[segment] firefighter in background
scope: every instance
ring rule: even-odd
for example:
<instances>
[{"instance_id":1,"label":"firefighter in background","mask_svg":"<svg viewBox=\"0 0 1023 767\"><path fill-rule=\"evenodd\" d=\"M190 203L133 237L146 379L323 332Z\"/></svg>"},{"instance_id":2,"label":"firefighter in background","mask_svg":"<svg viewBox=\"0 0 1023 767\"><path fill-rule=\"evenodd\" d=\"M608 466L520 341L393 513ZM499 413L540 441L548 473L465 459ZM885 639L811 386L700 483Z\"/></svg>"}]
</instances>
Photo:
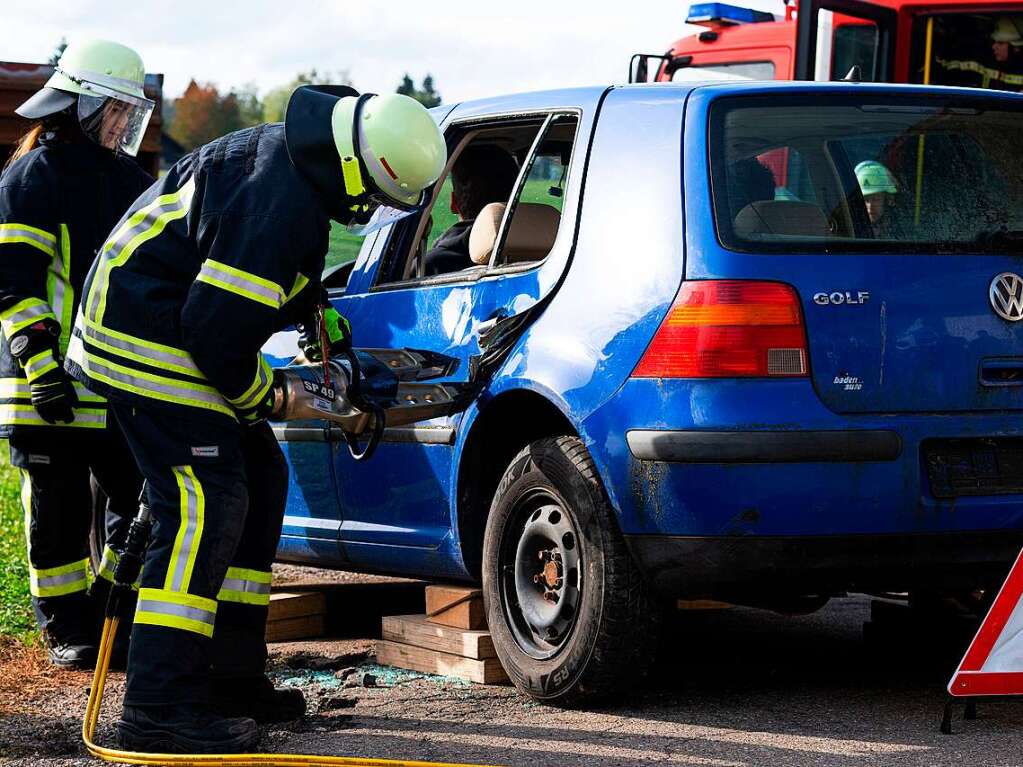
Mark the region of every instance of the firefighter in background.
<instances>
[{"instance_id":1,"label":"firefighter in background","mask_svg":"<svg viewBox=\"0 0 1023 767\"><path fill-rule=\"evenodd\" d=\"M96 615L100 614L117 556L111 545L122 540L136 507L142 480L121 435L109 418L104 400L71 381L62 366L83 285L97 251L122 214L153 181L129 156L135 156L154 105L143 94L144 66L137 52L110 41L85 41L68 44L47 84L15 110L20 116L38 121L20 142L0 179L0 435L9 438L11 462L21 473L32 600L52 662L61 667L88 668L96 661ZM106 494L108 546L93 589L94 605L87 599L89 535L93 504L90 470Z\"/></svg>"},{"instance_id":2,"label":"firefighter in background","mask_svg":"<svg viewBox=\"0 0 1023 767\"><path fill-rule=\"evenodd\" d=\"M887 238L893 236L893 202L899 190L895 178L886 166L878 161L866 160L856 165L854 171L864 202L871 227L875 238Z\"/></svg>"},{"instance_id":3,"label":"firefighter in background","mask_svg":"<svg viewBox=\"0 0 1023 767\"><path fill-rule=\"evenodd\" d=\"M1016 75L1013 83L1007 83L1011 90L1020 90L1023 80L1019 75L1023 75L1023 20L1016 17L1003 16L998 19L991 35L992 42L991 50L1001 77L995 79L1007 80L1006 76Z\"/></svg>"},{"instance_id":4,"label":"firefighter in background","mask_svg":"<svg viewBox=\"0 0 1023 767\"><path fill-rule=\"evenodd\" d=\"M309 327L322 308L319 278L324 267L331 218L362 234L417 211L447 162L445 142L430 114L417 102L403 95L361 95L344 86L304 86L291 95L284 123L258 126L223 136L184 158L134 204L108 239L88 279L69 350L67 366L75 378L106 397L143 472L155 526L143 571L131 641L123 714L117 730L122 747L134 751L231 752L250 750L259 739L256 723L301 717L305 704L300 690L275 690L265 674L265 630L273 560L282 527L287 485L287 466L266 418L274 413L273 374L259 350L274 332L299 322Z\"/></svg>"}]
</instances>

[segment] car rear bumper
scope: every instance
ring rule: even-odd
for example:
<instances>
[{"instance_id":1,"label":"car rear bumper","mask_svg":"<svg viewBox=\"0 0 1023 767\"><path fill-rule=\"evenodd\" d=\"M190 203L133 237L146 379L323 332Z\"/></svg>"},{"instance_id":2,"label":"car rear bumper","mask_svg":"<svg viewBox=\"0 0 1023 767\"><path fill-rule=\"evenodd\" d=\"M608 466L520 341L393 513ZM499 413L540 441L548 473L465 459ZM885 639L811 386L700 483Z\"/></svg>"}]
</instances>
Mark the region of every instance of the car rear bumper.
<instances>
[{"instance_id":1,"label":"car rear bumper","mask_svg":"<svg viewBox=\"0 0 1023 767\"><path fill-rule=\"evenodd\" d=\"M847 590L903 591L916 587L971 586L1001 582L1023 546L1023 531L977 531L933 534L792 537L757 537L751 536L697 537L650 535L625 536L631 551L649 583L659 592L677 597L735 599L762 597L769 599L780 594L824 594Z\"/></svg>"}]
</instances>

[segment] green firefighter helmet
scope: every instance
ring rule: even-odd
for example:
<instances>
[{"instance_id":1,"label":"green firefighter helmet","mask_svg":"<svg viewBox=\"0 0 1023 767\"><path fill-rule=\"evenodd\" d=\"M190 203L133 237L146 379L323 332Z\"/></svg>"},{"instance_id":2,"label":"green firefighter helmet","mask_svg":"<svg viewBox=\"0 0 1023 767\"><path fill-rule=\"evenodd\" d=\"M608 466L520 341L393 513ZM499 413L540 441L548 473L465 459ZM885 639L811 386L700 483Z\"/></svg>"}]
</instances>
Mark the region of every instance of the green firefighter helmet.
<instances>
[{"instance_id":1,"label":"green firefighter helmet","mask_svg":"<svg viewBox=\"0 0 1023 767\"><path fill-rule=\"evenodd\" d=\"M1008 43L1014 47L1019 47L1023 46L1023 24L1019 18L1015 17L1004 16L997 19L995 27L991 35L992 41L1000 43Z\"/></svg>"},{"instance_id":2,"label":"green firefighter helmet","mask_svg":"<svg viewBox=\"0 0 1023 767\"><path fill-rule=\"evenodd\" d=\"M859 163L854 170L859 186L864 197L880 193L894 194L899 191L894 177L885 165L877 161L868 160Z\"/></svg>"},{"instance_id":3,"label":"green firefighter helmet","mask_svg":"<svg viewBox=\"0 0 1023 767\"><path fill-rule=\"evenodd\" d=\"M119 43L103 40L87 40L71 42L63 52L45 86L15 110L19 115L31 119L41 119L65 110L77 102L79 121L86 135L103 145L132 155L136 154L155 105L144 93L145 70L142 59L136 51Z\"/></svg>"},{"instance_id":4,"label":"green firefighter helmet","mask_svg":"<svg viewBox=\"0 0 1023 767\"><path fill-rule=\"evenodd\" d=\"M440 178L447 160L446 144L436 122L423 105L408 96L397 94L367 95L339 99L332 112L331 123L335 146L341 161L343 179L347 195L360 205L370 209L385 208L391 210L391 220L397 217L399 211L412 212L424 203L424 191Z\"/></svg>"}]
</instances>

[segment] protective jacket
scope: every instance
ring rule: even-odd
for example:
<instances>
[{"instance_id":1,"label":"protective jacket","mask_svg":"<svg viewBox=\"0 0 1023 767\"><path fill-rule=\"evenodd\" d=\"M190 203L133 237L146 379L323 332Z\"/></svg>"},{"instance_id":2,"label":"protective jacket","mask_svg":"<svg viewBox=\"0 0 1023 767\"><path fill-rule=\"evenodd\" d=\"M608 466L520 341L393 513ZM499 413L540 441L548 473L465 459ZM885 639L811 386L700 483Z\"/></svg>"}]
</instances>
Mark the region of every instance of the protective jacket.
<instances>
[{"instance_id":1,"label":"protective jacket","mask_svg":"<svg viewBox=\"0 0 1023 767\"><path fill-rule=\"evenodd\" d=\"M439 237L432 248L424 255L424 276L429 276L454 272L474 266L469 253L469 238L474 219L456 222Z\"/></svg>"},{"instance_id":2,"label":"protective jacket","mask_svg":"<svg viewBox=\"0 0 1023 767\"><path fill-rule=\"evenodd\" d=\"M259 349L273 333L306 318L318 304L321 274L328 245L329 213L318 192L290 162L283 124L268 124L228 134L186 156L136 202L113 231L89 275L68 352L67 370L90 389L125 403L214 418L236 419L236 413L256 406L268 394L273 376Z\"/></svg>"},{"instance_id":3,"label":"protective jacket","mask_svg":"<svg viewBox=\"0 0 1023 767\"><path fill-rule=\"evenodd\" d=\"M97 252L117 220L153 179L129 158L115 154L88 141L60 142L43 138L43 144L13 163L0 177L0 367L0 436L7 437L22 431L104 428L107 410L102 399L76 387L80 402L74 423L52 425L40 418L29 402L29 388L24 369L10 351L10 339L21 330L42 319L51 318L60 324L59 352L65 353L85 280Z\"/></svg>"}]
</instances>

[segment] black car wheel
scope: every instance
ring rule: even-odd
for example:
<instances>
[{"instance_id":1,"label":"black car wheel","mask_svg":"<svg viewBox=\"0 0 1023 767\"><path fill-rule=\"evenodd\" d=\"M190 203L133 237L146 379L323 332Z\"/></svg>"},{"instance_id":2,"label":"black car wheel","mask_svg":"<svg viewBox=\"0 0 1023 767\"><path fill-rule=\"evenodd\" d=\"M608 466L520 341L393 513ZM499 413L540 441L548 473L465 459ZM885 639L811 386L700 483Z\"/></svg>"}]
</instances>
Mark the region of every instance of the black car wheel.
<instances>
[{"instance_id":1,"label":"black car wheel","mask_svg":"<svg viewBox=\"0 0 1023 767\"><path fill-rule=\"evenodd\" d=\"M577 437L556 437L535 441L514 458L501 480L492 505L484 540L483 588L489 624L499 659L519 690L539 700L566 706L619 691L643 673L656 645L656 608L629 554L589 453Z\"/></svg>"}]
</instances>

